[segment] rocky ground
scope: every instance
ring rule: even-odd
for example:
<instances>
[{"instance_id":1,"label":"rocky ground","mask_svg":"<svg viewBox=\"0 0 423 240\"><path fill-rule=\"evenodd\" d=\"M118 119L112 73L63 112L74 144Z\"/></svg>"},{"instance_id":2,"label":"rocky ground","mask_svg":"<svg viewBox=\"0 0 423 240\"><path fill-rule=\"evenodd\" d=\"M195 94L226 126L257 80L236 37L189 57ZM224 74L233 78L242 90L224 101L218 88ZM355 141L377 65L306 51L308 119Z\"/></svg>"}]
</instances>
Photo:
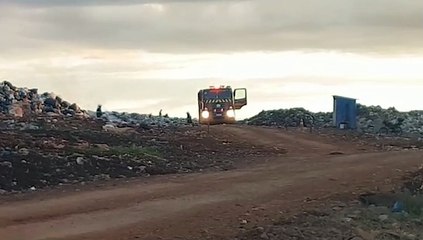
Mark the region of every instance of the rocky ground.
<instances>
[{"instance_id":1,"label":"rocky ground","mask_svg":"<svg viewBox=\"0 0 423 240\"><path fill-rule=\"evenodd\" d=\"M286 240L338 240L342 239L349 240L417 240L423 238L423 220L418 216L413 216L403 213L392 213L388 207L365 207L356 203L352 202L348 204L341 204L325 210L305 212L297 216L282 220L271 226L263 227L258 227L254 230L237 238L242 240L253 239Z\"/></svg>"},{"instance_id":2,"label":"rocky ground","mask_svg":"<svg viewBox=\"0 0 423 240\"><path fill-rule=\"evenodd\" d=\"M341 239L350 240L414 240L423 239L423 195L421 195L423 190L423 168L420 168L418 171L408 174L403 185L398 187L399 191L389 192L366 193L360 196L359 199L347 202L327 202L312 210L308 210L294 216L284 217L277 221L272 225L262 226L258 226L239 235L238 240L262 239L269 240L306 240L310 239L317 240L337 240Z\"/></svg>"},{"instance_id":3,"label":"rocky ground","mask_svg":"<svg viewBox=\"0 0 423 240\"><path fill-rule=\"evenodd\" d=\"M257 156L273 154L285 154L284 149L267 148L253 145L245 141L230 141L231 137L222 132L208 134L206 128L195 125L189 125L181 119L175 119L170 124L168 118L125 114L121 114L119 120L109 121L110 116L100 119L42 115L28 120L7 116L1 117L0 126L0 192L25 191L67 184L83 184L93 181L121 178L144 177L152 175L179 173L214 170L225 170L234 168L238 162L245 164L246 156ZM315 129L311 134L323 136L331 141L350 142L365 149L394 150L423 148L422 142L413 139L377 138L373 135L364 135L352 132L338 131L331 129ZM299 130L295 128L281 131L288 131L292 133Z\"/></svg>"},{"instance_id":4,"label":"rocky ground","mask_svg":"<svg viewBox=\"0 0 423 240\"><path fill-rule=\"evenodd\" d=\"M0 192L31 190L52 186L67 184L84 184L89 181L148 176L162 174L181 173L214 169L225 170L233 168L237 161L244 156L252 156L267 153L274 150L255 148L247 144L232 143L226 139L224 135L216 136L197 126L182 126L177 128L165 127L120 127L104 128L109 124L101 120L85 119L71 119L63 120L59 118L45 116L34 119L30 122L19 121L13 118L3 117L0 130Z\"/></svg>"}]
</instances>

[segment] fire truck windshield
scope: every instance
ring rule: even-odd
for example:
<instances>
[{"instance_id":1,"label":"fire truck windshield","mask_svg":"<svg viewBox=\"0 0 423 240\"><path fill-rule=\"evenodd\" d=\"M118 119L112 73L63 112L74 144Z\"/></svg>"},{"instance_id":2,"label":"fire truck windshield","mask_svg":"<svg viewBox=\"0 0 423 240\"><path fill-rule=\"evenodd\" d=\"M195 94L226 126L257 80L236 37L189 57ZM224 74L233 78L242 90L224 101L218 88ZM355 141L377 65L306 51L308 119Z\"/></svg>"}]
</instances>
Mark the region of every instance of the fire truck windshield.
<instances>
[{"instance_id":1,"label":"fire truck windshield","mask_svg":"<svg viewBox=\"0 0 423 240\"><path fill-rule=\"evenodd\" d=\"M203 98L206 99L232 99L232 92L231 90L223 89L215 89L217 90L212 89L211 90L207 90L203 91Z\"/></svg>"}]
</instances>

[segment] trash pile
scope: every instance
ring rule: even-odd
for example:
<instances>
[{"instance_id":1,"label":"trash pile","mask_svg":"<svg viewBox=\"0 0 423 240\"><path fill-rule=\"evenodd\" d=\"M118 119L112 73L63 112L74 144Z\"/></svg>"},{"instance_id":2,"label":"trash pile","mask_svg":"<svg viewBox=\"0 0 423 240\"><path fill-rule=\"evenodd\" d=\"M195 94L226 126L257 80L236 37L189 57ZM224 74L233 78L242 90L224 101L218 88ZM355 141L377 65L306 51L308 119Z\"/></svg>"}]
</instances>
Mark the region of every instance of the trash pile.
<instances>
[{"instance_id":1,"label":"trash pile","mask_svg":"<svg viewBox=\"0 0 423 240\"><path fill-rule=\"evenodd\" d=\"M423 111L419 111L401 112L392 107L387 109L384 109L379 106L370 106L358 105L358 127L362 130L373 129L377 130L387 125L395 124L399 121L402 121L401 127L403 132L407 133L418 134L423 134Z\"/></svg>"},{"instance_id":2,"label":"trash pile","mask_svg":"<svg viewBox=\"0 0 423 240\"><path fill-rule=\"evenodd\" d=\"M293 108L291 109L282 109L276 110L262 111L257 115L243 121L243 122L250 125L271 126L285 126L294 127L298 126L302 123L306 126L310 124L314 126L327 127L331 126L332 122L332 113L326 113L322 112L316 113L311 112L303 108Z\"/></svg>"},{"instance_id":3,"label":"trash pile","mask_svg":"<svg viewBox=\"0 0 423 240\"><path fill-rule=\"evenodd\" d=\"M383 109L379 106L366 106L358 104L357 107L357 113L358 130L365 132L372 132L368 130L371 129L375 134L383 127L390 125L395 125L398 121L402 121L400 125L402 132L413 134L423 134L423 111L400 112L394 108ZM263 111L258 114L257 115L243 121L243 123L251 125L270 126L286 126L293 127L300 126L301 122L305 126L313 126L319 128L332 127L332 112L321 112L315 113L308 111L303 108L293 108L291 109L286 109Z\"/></svg>"},{"instance_id":4,"label":"trash pile","mask_svg":"<svg viewBox=\"0 0 423 240\"><path fill-rule=\"evenodd\" d=\"M45 114L49 115L66 116L74 116L87 117L86 112L81 109L77 104L65 101L58 96L52 93L45 93L39 94L37 89L20 88L13 85L7 81L0 82L0 113L11 115L15 117L29 117L35 115Z\"/></svg>"},{"instance_id":5,"label":"trash pile","mask_svg":"<svg viewBox=\"0 0 423 240\"><path fill-rule=\"evenodd\" d=\"M151 114L142 114L134 113L118 112L114 111L110 112L102 112L101 118L107 123L119 127L127 126L136 127L140 127L148 129L155 127L171 127L186 126L195 124L194 120L190 119L189 114L187 118L183 118L169 117L167 114L163 115L160 114L156 116ZM90 116L97 117L97 112L89 112Z\"/></svg>"}]
</instances>

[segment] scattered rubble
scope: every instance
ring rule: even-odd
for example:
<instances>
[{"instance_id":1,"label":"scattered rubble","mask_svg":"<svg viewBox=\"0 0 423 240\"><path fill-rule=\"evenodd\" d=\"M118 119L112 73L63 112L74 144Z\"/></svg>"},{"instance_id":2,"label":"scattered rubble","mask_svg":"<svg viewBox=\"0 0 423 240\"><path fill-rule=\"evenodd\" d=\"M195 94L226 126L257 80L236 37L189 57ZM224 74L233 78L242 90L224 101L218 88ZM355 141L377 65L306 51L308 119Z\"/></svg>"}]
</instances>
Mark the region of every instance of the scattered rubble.
<instances>
[{"instance_id":1,"label":"scattered rubble","mask_svg":"<svg viewBox=\"0 0 423 240\"><path fill-rule=\"evenodd\" d=\"M222 133L209 134L200 127L156 128L147 129L140 127L117 127L107 131L103 129L105 123L101 120L89 119L66 119L41 117L34 119L29 123L3 118L1 122L5 125L0 130L0 186L1 192L22 191L66 184L83 184L87 182L120 178L145 177L152 175L180 173L208 170L226 170L234 168L237 161L241 161L247 156L260 156L280 153L273 149L253 147L247 143L231 142L230 137Z\"/></svg>"},{"instance_id":2,"label":"scattered rubble","mask_svg":"<svg viewBox=\"0 0 423 240\"><path fill-rule=\"evenodd\" d=\"M321 203L319 210L310 210L294 216L283 217L272 225L264 226L257 226L247 232L243 232L235 239L242 240L263 239L276 240L280 239L293 240L303 239L324 240L336 240L340 239L357 240L416 240L423 239L423 197L422 193L423 175L422 167L419 170L407 176L407 181L400 186L401 191L385 193L367 193L359 196L359 201L351 201L347 203L341 202ZM318 206L313 206L314 209L318 208Z\"/></svg>"},{"instance_id":3,"label":"scattered rubble","mask_svg":"<svg viewBox=\"0 0 423 240\"><path fill-rule=\"evenodd\" d=\"M404 189L410 192L411 194L416 195L418 194L423 195L423 164L418 171L410 174L411 175L406 176L405 180Z\"/></svg>"},{"instance_id":4,"label":"scattered rubble","mask_svg":"<svg viewBox=\"0 0 423 240\"><path fill-rule=\"evenodd\" d=\"M155 116L151 114L125 113L127 112L120 113L115 111L109 112L101 112L101 119L108 123L109 126L120 127L141 127L147 129L155 128L160 127L174 127L189 126L193 126L197 125L194 120L189 118L190 116L189 114L187 118L173 118L168 116L167 114L163 116ZM96 113L92 112L89 112L90 116L94 117L98 115L98 110Z\"/></svg>"},{"instance_id":5,"label":"scattered rubble","mask_svg":"<svg viewBox=\"0 0 423 240\"><path fill-rule=\"evenodd\" d=\"M327 208L317 211L308 211L293 217L281 220L273 225L265 227L258 227L238 237L238 240L262 239L277 240L281 239L288 240L312 240L337 240L341 239L356 240L417 240L423 238L423 221L418 217L408 215L404 213L393 213L388 207L367 207L351 202L346 208Z\"/></svg>"},{"instance_id":6,"label":"scattered rubble","mask_svg":"<svg viewBox=\"0 0 423 240\"><path fill-rule=\"evenodd\" d=\"M37 89L20 88L13 85L7 81L0 82L0 113L13 115L13 116L21 118L25 117L26 118L36 115L43 114L63 116L74 116L85 117L88 115L76 104L65 101L58 96L52 93L47 93L39 94Z\"/></svg>"}]
</instances>

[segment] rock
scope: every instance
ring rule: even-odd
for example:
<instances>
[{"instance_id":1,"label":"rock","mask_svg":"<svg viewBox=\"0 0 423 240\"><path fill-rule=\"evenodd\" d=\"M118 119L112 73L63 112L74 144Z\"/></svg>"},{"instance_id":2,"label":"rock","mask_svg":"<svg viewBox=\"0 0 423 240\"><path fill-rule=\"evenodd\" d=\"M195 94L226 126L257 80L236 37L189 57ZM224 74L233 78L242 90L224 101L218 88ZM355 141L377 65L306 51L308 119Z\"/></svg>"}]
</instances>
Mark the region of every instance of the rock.
<instances>
[{"instance_id":1,"label":"rock","mask_svg":"<svg viewBox=\"0 0 423 240\"><path fill-rule=\"evenodd\" d=\"M417 239L417 236L414 234L405 234L407 238L411 239L409 240Z\"/></svg>"},{"instance_id":2,"label":"rock","mask_svg":"<svg viewBox=\"0 0 423 240\"><path fill-rule=\"evenodd\" d=\"M387 215L381 215L377 218L381 221L385 221L389 219L389 216Z\"/></svg>"},{"instance_id":3,"label":"rock","mask_svg":"<svg viewBox=\"0 0 423 240\"><path fill-rule=\"evenodd\" d=\"M145 171L147 167L145 166L141 166L137 167L138 171L141 172L145 172Z\"/></svg>"},{"instance_id":4,"label":"rock","mask_svg":"<svg viewBox=\"0 0 423 240\"><path fill-rule=\"evenodd\" d=\"M58 103L57 100L51 97L48 98L44 100L44 104L45 106L53 108L53 109L57 107Z\"/></svg>"},{"instance_id":5,"label":"rock","mask_svg":"<svg viewBox=\"0 0 423 240\"><path fill-rule=\"evenodd\" d=\"M352 214L348 214L347 217L352 219L355 220L353 219L358 219L358 216L360 215Z\"/></svg>"},{"instance_id":6,"label":"rock","mask_svg":"<svg viewBox=\"0 0 423 240\"><path fill-rule=\"evenodd\" d=\"M99 149L107 151L111 149L110 148L107 144L95 144L94 147L99 148Z\"/></svg>"},{"instance_id":7,"label":"rock","mask_svg":"<svg viewBox=\"0 0 423 240\"><path fill-rule=\"evenodd\" d=\"M11 162L7 161L2 161L4 162L0 162L0 166L8 168L12 168L13 166Z\"/></svg>"},{"instance_id":8,"label":"rock","mask_svg":"<svg viewBox=\"0 0 423 240\"><path fill-rule=\"evenodd\" d=\"M117 129L115 128L117 127L112 124L105 124L107 125L103 126L103 129L106 131L111 131L115 129Z\"/></svg>"},{"instance_id":9,"label":"rock","mask_svg":"<svg viewBox=\"0 0 423 240\"><path fill-rule=\"evenodd\" d=\"M340 202L342 203L338 203L337 206L342 208L346 208L347 206L347 204Z\"/></svg>"},{"instance_id":10,"label":"rock","mask_svg":"<svg viewBox=\"0 0 423 240\"><path fill-rule=\"evenodd\" d=\"M9 192L5 191L7 190L0 189L0 195L3 195Z\"/></svg>"},{"instance_id":11,"label":"rock","mask_svg":"<svg viewBox=\"0 0 423 240\"><path fill-rule=\"evenodd\" d=\"M266 240L270 239L268 235L265 233L264 233L260 235L260 239L262 239Z\"/></svg>"},{"instance_id":12,"label":"rock","mask_svg":"<svg viewBox=\"0 0 423 240\"><path fill-rule=\"evenodd\" d=\"M22 148L20 149L19 149L18 153L25 156L29 155L29 150L26 148Z\"/></svg>"},{"instance_id":13,"label":"rock","mask_svg":"<svg viewBox=\"0 0 423 240\"><path fill-rule=\"evenodd\" d=\"M83 165L85 161L86 160L82 157L77 157L76 159L76 163L79 165Z\"/></svg>"},{"instance_id":14,"label":"rock","mask_svg":"<svg viewBox=\"0 0 423 240\"><path fill-rule=\"evenodd\" d=\"M99 174L101 175L97 175L94 177L94 181L105 180L109 180L111 178L110 175L106 174Z\"/></svg>"},{"instance_id":15,"label":"rock","mask_svg":"<svg viewBox=\"0 0 423 240\"><path fill-rule=\"evenodd\" d=\"M333 207L332 210L336 211L340 211L344 208L340 207Z\"/></svg>"}]
</instances>

